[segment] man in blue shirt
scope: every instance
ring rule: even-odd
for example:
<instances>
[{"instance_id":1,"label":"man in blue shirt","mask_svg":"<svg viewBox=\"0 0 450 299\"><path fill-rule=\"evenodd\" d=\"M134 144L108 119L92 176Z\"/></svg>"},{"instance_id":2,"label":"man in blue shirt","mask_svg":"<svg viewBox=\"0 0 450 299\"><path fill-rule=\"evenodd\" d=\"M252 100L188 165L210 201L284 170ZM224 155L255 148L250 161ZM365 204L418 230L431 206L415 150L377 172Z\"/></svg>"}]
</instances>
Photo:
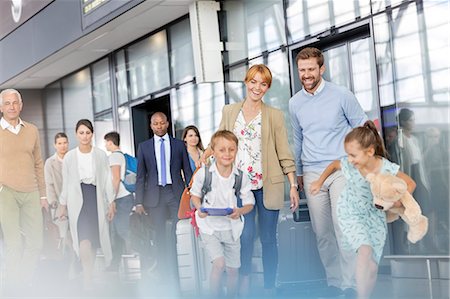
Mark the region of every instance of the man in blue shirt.
<instances>
[{"instance_id":1,"label":"man in blue shirt","mask_svg":"<svg viewBox=\"0 0 450 299\"><path fill-rule=\"evenodd\" d=\"M325 70L324 59L322 52L315 48L305 48L299 52L296 58L299 76L303 89L298 92L290 99L289 106L291 121L293 128L297 177L300 190L305 189L313 229L316 235L319 253L327 275L328 287L321 296L335 296L341 294L343 289L346 296L351 297L355 295L354 267L356 254L344 251L341 246L342 234L338 226L336 215L336 204L339 196L345 184L345 179L340 170L333 173L325 182L319 193L313 196L309 191L310 184L317 179L323 171L332 161L340 159L346 155L344 148L344 139L347 133L353 128L361 125L366 121L367 117L353 94L345 88L326 81L322 77Z\"/></svg>"}]
</instances>

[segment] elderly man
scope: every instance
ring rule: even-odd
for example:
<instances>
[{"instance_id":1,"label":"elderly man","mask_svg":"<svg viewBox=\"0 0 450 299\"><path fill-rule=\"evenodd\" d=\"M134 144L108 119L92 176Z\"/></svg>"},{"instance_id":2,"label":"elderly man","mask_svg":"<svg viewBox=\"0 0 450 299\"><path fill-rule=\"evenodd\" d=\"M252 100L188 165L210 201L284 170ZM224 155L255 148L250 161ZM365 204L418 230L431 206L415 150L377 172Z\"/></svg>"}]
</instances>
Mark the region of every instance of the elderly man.
<instances>
[{"instance_id":1,"label":"elderly man","mask_svg":"<svg viewBox=\"0 0 450 299\"><path fill-rule=\"evenodd\" d=\"M23 105L20 93L13 89L5 89L0 94L0 109L2 116L0 123L0 223L3 234L6 256L6 279L5 283L7 292L11 292L10 295L14 295L16 291L25 289L31 285L33 275L43 243L43 223L41 207L48 209L44 179L43 162L41 156L40 141L37 127L22 120L20 116Z\"/></svg>"}]
</instances>

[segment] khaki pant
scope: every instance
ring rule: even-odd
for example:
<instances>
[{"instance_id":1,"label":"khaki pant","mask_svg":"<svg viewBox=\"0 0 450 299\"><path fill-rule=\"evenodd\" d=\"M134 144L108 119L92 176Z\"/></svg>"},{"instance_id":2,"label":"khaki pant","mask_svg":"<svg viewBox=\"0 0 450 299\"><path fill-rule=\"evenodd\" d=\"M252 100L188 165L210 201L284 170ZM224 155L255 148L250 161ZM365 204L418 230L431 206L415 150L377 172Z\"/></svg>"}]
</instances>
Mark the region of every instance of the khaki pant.
<instances>
[{"instance_id":1,"label":"khaki pant","mask_svg":"<svg viewBox=\"0 0 450 299\"><path fill-rule=\"evenodd\" d=\"M5 248L5 283L6 287L27 287L31 282L43 244L43 221L40 203L40 199L38 191L27 193L15 191L5 186L0 186L0 223L3 234L3 240Z\"/></svg>"},{"instance_id":2,"label":"khaki pant","mask_svg":"<svg viewBox=\"0 0 450 299\"><path fill-rule=\"evenodd\" d=\"M316 236L320 257L326 272L328 285L334 286L342 289L351 288L355 288L356 283L354 275L355 271L356 253L344 250L341 245L343 236L338 224L336 213L336 208L338 199L345 186L346 182L345 178L341 171L336 171L327 178L318 194L311 195L309 186L312 182L319 179L321 173L309 172L304 173L303 180L312 226Z\"/></svg>"}]
</instances>

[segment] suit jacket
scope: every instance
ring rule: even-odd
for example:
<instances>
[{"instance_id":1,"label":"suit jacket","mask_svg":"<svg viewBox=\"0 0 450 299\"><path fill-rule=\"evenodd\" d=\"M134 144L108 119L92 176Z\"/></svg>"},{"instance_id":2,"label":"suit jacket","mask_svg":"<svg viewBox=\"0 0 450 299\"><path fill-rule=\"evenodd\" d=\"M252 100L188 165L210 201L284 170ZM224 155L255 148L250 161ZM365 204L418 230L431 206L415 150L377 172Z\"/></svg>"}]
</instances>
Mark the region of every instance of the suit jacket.
<instances>
[{"instance_id":1,"label":"suit jacket","mask_svg":"<svg viewBox=\"0 0 450 299\"><path fill-rule=\"evenodd\" d=\"M263 196L264 205L267 209L274 210L278 210L282 208L284 204L284 187L285 175L291 172L295 172L295 162L291 151L289 147L283 112L280 110L269 106L262 103L261 111L262 125L261 131L262 153ZM236 120L244 102L237 103L224 106L222 113L222 119L218 129L225 129L233 132Z\"/></svg>"},{"instance_id":2,"label":"suit jacket","mask_svg":"<svg viewBox=\"0 0 450 299\"><path fill-rule=\"evenodd\" d=\"M159 193L157 164L155 153L154 138L150 138L150 139L139 144L137 157L138 161L138 165L135 198L137 204L141 204L147 207L152 208L158 205L160 196ZM185 144L182 141L169 136L171 153L170 158L170 172L172 180L172 186L175 198L179 200L184 189L185 185L181 172L183 170L184 177L188 183L192 176L192 171L190 167L188 155Z\"/></svg>"},{"instance_id":3,"label":"suit jacket","mask_svg":"<svg viewBox=\"0 0 450 299\"><path fill-rule=\"evenodd\" d=\"M59 202L59 195L61 194L62 182L62 162L58 158L57 153L48 158L45 163L44 168L45 182L46 184L47 200L50 204L55 201Z\"/></svg>"}]
</instances>

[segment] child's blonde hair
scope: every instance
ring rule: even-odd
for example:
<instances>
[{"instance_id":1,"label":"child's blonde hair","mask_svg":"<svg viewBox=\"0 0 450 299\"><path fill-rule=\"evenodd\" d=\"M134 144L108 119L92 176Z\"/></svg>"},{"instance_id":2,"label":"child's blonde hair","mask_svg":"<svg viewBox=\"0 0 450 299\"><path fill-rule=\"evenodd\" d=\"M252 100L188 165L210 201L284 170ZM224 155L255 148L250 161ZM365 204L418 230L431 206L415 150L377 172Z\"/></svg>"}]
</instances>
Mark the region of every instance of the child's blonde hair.
<instances>
[{"instance_id":1,"label":"child's blonde hair","mask_svg":"<svg viewBox=\"0 0 450 299\"><path fill-rule=\"evenodd\" d=\"M212 135L210 143L211 148L214 150L214 148L219 138L223 138L229 141L231 141L235 143L237 148L238 144L238 140L234 133L230 131L226 130L219 130Z\"/></svg>"},{"instance_id":2,"label":"child's blonde hair","mask_svg":"<svg viewBox=\"0 0 450 299\"><path fill-rule=\"evenodd\" d=\"M367 120L363 126L357 127L347 134L344 142L347 143L353 141L357 141L363 149L367 149L374 146L375 153L376 155L387 158L387 152L385 148L384 143L376 128L375 124L371 120Z\"/></svg>"}]
</instances>

